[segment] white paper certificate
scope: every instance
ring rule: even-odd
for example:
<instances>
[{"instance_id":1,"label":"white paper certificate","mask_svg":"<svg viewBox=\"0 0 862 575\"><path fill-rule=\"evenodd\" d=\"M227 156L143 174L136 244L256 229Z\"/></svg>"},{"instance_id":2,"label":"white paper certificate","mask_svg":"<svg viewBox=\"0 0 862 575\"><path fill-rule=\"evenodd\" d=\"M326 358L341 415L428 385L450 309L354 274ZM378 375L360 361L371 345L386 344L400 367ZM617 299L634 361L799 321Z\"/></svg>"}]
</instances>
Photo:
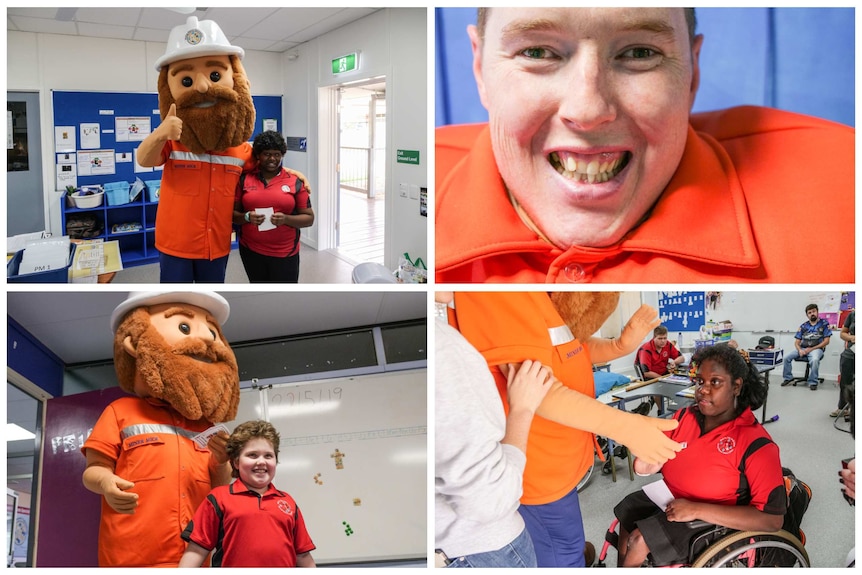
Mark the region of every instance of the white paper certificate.
<instances>
[{"instance_id":1,"label":"white paper certificate","mask_svg":"<svg viewBox=\"0 0 862 575\"><path fill-rule=\"evenodd\" d=\"M663 479L643 486L644 493L659 507L665 512L668 503L675 499Z\"/></svg>"}]
</instances>

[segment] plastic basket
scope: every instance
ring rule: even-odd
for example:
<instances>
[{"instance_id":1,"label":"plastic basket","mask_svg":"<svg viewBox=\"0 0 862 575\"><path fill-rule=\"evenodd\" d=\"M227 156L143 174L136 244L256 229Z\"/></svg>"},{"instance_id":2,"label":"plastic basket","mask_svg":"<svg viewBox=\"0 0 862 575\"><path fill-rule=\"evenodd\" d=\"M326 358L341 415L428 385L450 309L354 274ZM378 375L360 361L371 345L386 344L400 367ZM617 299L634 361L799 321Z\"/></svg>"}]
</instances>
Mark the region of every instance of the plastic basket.
<instances>
[{"instance_id":1,"label":"plastic basket","mask_svg":"<svg viewBox=\"0 0 862 575\"><path fill-rule=\"evenodd\" d=\"M123 181L121 182L113 182L105 184L104 187L107 198L108 205L113 206L126 204L130 203L130 183Z\"/></svg>"},{"instance_id":2,"label":"plastic basket","mask_svg":"<svg viewBox=\"0 0 862 575\"><path fill-rule=\"evenodd\" d=\"M82 192L75 192L70 196L73 203L76 208L93 208L101 206L104 198L104 191L100 191L91 194L83 195L78 195Z\"/></svg>"},{"instance_id":3,"label":"plastic basket","mask_svg":"<svg viewBox=\"0 0 862 575\"><path fill-rule=\"evenodd\" d=\"M69 283L69 268L73 262L76 250L76 244L72 243L70 247L70 252L68 263L65 267L47 271L20 275L18 273L24 250L17 251L14 256L7 264L7 283Z\"/></svg>"},{"instance_id":4,"label":"plastic basket","mask_svg":"<svg viewBox=\"0 0 862 575\"><path fill-rule=\"evenodd\" d=\"M158 202L160 194L161 180L148 180L144 182L146 186L147 190L148 197L148 201L153 202Z\"/></svg>"}]
</instances>

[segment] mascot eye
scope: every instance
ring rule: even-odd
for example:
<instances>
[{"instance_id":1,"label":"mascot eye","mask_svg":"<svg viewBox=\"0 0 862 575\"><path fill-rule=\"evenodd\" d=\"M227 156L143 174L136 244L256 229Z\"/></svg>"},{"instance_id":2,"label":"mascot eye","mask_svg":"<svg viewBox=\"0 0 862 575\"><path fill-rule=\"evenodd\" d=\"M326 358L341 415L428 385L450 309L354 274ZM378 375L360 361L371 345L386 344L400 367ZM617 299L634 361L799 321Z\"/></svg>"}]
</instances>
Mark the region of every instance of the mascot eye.
<instances>
[{"instance_id":1,"label":"mascot eye","mask_svg":"<svg viewBox=\"0 0 862 575\"><path fill-rule=\"evenodd\" d=\"M211 72L210 77L211 81L214 82L219 82L221 78L221 76L220 72L214 71L215 72Z\"/></svg>"},{"instance_id":2,"label":"mascot eye","mask_svg":"<svg viewBox=\"0 0 862 575\"><path fill-rule=\"evenodd\" d=\"M218 340L217 339L217 336L215 331L211 329L209 330L212 336L214 341Z\"/></svg>"},{"instance_id":3,"label":"mascot eye","mask_svg":"<svg viewBox=\"0 0 862 575\"><path fill-rule=\"evenodd\" d=\"M179 331L185 335L189 335L191 331L191 329L188 323L183 322L178 325L178 327Z\"/></svg>"},{"instance_id":4,"label":"mascot eye","mask_svg":"<svg viewBox=\"0 0 862 575\"><path fill-rule=\"evenodd\" d=\"M184 87L190 87L193 85L193 81L191 77L187 76L182 78L181 82Z\"/></svg>"}]
</instances>

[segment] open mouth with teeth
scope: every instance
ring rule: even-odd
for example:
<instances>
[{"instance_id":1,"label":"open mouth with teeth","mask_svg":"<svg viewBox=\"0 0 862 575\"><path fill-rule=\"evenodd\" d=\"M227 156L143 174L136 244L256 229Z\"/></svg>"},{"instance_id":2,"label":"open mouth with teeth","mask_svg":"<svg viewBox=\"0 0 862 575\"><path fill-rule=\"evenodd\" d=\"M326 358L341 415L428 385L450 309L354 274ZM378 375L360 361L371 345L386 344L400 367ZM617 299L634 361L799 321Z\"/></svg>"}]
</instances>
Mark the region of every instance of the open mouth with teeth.
<instances>
[{"instance_id":1,"label":"open mouth with teeth","mask_svg":"<svg viewBox=\"0 0 862 575\"><path fill-rule=\"evenodd\" d=\"M600 183L609 181L621 172L627 165L631 157L631 152L611 152L589 155L577 154L565 151L554 151L549 156L549 161L556 171L566 178L585 183Z\"/></svg>"}]
</instances>

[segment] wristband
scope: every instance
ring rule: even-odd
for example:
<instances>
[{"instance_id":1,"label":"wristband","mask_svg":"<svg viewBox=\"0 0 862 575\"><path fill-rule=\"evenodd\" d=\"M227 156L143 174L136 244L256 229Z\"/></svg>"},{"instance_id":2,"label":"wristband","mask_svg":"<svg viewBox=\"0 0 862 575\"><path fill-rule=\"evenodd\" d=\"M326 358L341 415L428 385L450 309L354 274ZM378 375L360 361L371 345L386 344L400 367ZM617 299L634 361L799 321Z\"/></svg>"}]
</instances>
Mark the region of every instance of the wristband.
<instances>
[{"instance_id":1,"label":"wristband","mask_svg":"<svg viewBox=\"0 0 862 575\"><path fill-rule=\"evenodd\" d=\"M250 211L248 211L244 214L244 218L246 222L250 223Z\"/></svg>"}]
</instances>

